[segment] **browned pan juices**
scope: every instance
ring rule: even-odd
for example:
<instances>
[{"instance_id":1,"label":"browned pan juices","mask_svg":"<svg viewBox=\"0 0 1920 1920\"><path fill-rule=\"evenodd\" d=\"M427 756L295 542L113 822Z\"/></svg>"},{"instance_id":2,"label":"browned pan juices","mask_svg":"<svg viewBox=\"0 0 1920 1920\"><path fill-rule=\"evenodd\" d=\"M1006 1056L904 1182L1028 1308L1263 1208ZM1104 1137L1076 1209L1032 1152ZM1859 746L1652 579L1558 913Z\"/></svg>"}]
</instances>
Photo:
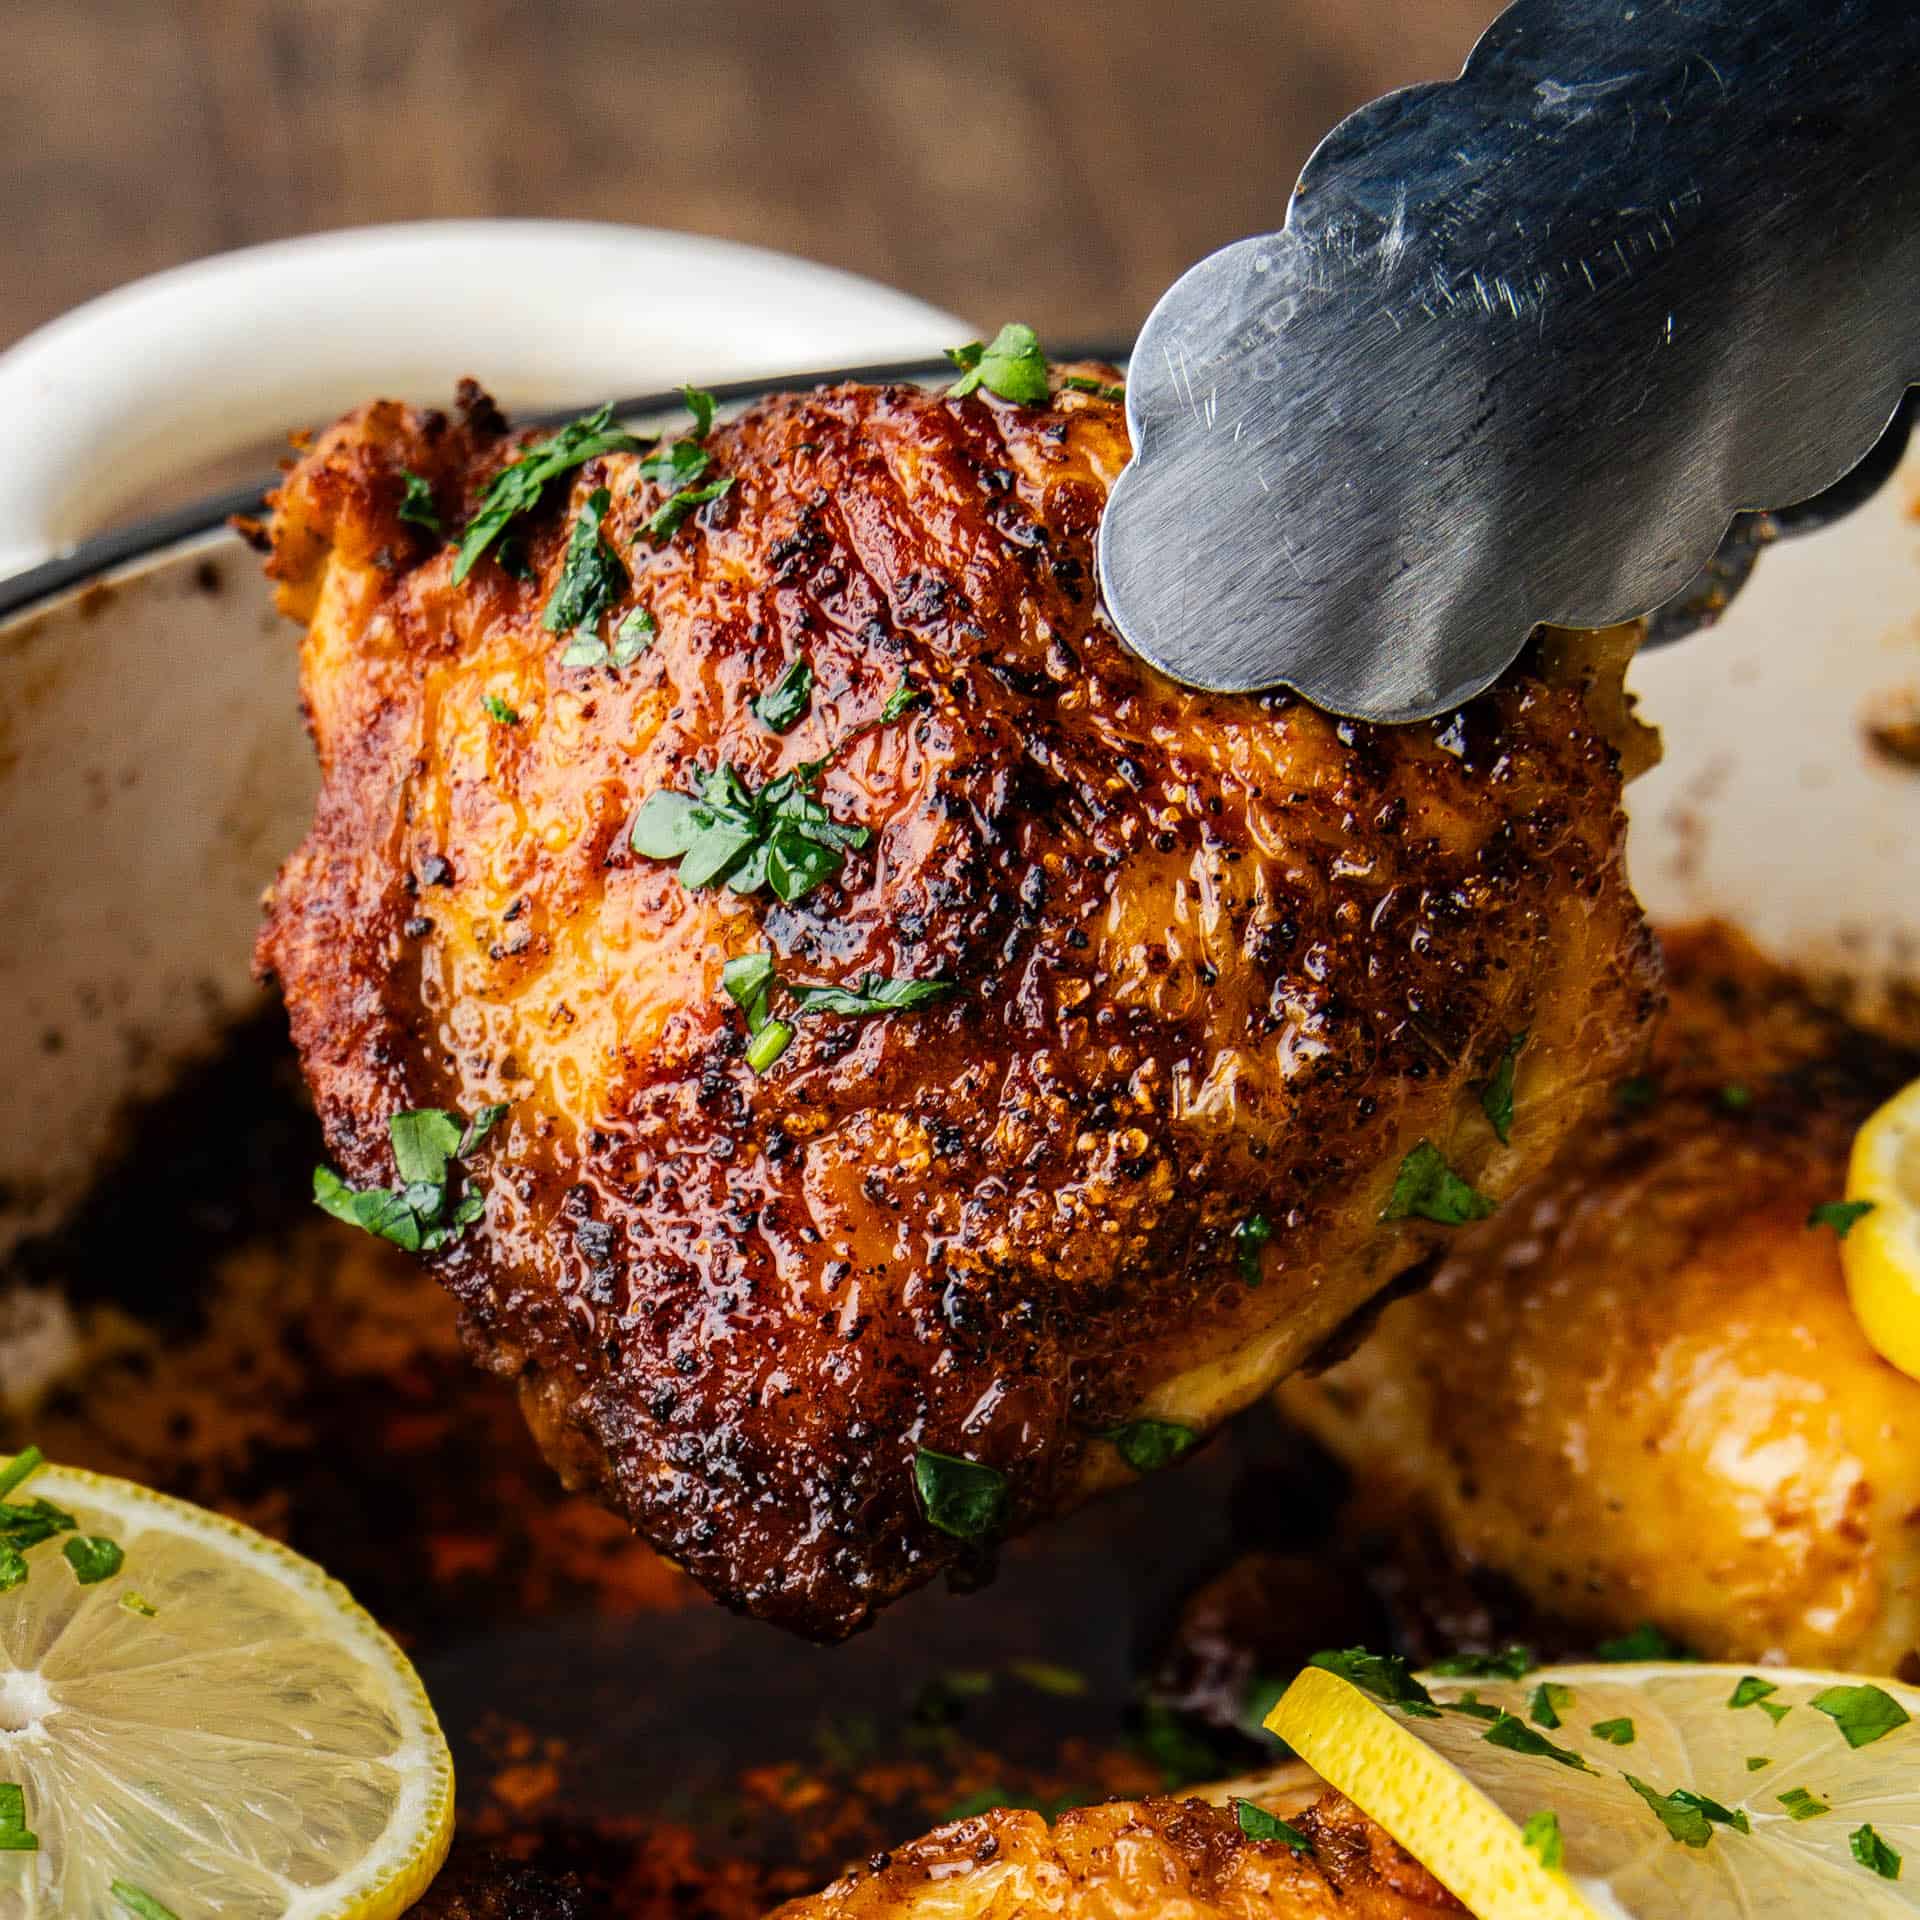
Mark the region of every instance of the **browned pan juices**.
<instances>
[{"instance_id":1,"label":"browned pan juices","mask_svg":"<svg viewBox=\"0 0 1920 1920\"><path fill-rule=\"evenodd\" d=\"M721 1610L593 1500L565 1495L535 1450L509 1388L472 1367L459 1348L452 1301L406 1255L318 1215L305 1198L319 1140L274 1008L236 1034L220 1058L131 1125L125 1150L63 1231L18 1250L14 1276L62 1292L83 1321L85 1354L21 1429L60 1461L133 1477L238 1516L320 1560L400 1638L420 1667L456 1750L463 1834L620 1894L623 1911L744 1916L825 1880L844 1863L912 1837L956 1805L1008 1798L1046 1805L1179 1785L1271 1759L1274 1747L1146 1704L1144 1684L1185 1596L1245 1547L1305 1546L1329 1524L1333 1485L1259 1414L1174 1473L1094 1504L1043 1536L1009 1547L989 1592L916 1594L846 1646L822 1648Z\"/></svg>"}]
</instances>

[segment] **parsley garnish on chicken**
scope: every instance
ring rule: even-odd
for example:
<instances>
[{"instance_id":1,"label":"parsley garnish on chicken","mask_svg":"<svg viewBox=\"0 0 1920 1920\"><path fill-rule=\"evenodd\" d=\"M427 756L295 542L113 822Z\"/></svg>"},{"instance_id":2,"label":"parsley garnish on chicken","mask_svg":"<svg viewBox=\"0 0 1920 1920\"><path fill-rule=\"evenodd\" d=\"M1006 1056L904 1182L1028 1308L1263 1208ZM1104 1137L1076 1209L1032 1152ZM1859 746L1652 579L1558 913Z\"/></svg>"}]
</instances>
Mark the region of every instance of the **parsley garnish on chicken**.
<instances>
[{"instance_id":1,"label":"parsley garnish on chicken","mask_svg":"<svg viewBox=\"0 0 1920 1920\"><path fill-rule=\"evenodd\" d=\"M810 1634L839 1636L948 1563L1178 1457L1590 1123L1635 1072L1657 993L1651 946L1622 869L1623 632L1544 644L1473 705L1466 754L1432 727L1357 727L1287 697L1219 697L1175 686L1122 648L1099 613L1093 544L1128 438L1111 368L1050 368L1030 328L961 351L958 392L848 384L766 399L721 422L700 395L662 441L636 439L604 409L551 436L511 436L477 403L458 421L381 404L323 433L276 496L273 569L287 613L311 625L303 682L324 779L314 830L276 885L258 960L281 984L342 1188L329 1202L418 1240L553 1455L718 1595ZM417 1208L396 1188L387 1117L426 1106L460 1114L511 1099L513 1127ZM394 521L406 471L470 519L454 546L433 548ZM508 739L485 719L488 691L520 715ZM723 971L758 954L775 962L758 980ZM1517 1090L1500 1065L1524 1032Z\"/></svg>"}]
</instances>

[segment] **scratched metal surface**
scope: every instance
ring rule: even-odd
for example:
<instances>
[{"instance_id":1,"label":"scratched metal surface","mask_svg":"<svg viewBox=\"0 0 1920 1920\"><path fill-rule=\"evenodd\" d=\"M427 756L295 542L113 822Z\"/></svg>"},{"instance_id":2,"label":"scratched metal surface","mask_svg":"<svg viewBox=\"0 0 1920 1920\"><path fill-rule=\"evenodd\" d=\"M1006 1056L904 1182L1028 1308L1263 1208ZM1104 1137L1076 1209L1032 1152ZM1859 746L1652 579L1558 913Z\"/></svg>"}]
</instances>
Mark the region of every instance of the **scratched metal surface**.
<instances>
[{"instance_id":1,"label":"scratched metal surface","mask_svg":"<svg viewBox=\"0 0 1920 1920\"><path fill-rule=\"evenodd\" d=\"M1870 451L1920 370L1920 12L1906 0L1640 0L1520 0L1487 31L1459 82L1390 94L1342 124L1309 161L1283 231L1230 246L1184 275L1151 316L1133 357L1128 394L1137 455L1110 502L1100 547L1107 602L1132 645L1178 678L1230 690L1286 683L1328 708L1390 722L1440 713L1494 679L1539 621L1593 627L1649 611L1688 587L1741 509L1783 507L1821 492Z\"/></svg>"}]
</instances>

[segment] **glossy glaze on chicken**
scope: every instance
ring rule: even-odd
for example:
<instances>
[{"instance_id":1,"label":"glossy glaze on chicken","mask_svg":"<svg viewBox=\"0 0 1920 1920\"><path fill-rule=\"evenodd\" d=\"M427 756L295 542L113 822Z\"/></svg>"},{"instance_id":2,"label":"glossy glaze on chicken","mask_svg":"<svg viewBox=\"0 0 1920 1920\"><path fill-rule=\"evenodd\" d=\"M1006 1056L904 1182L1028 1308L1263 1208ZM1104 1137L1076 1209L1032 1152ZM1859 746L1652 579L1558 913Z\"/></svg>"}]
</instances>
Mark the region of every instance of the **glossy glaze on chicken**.
<instances>
[{"instance_id":1,"label":"glossy glaze on chicken","mask_svg":"<svg viewBox=\"0 0 1920 1920\"><path fill-rule=\"evenodd\" d=\"M828 1638L944 1566L978 1576L994 1540L1131 1473L1112 1432L1147 1415L1199 1434L1265 1389L1453 1229L1419 1217L1384 1220L1410 1152L1496 1197L1537 1169L1633 1068L1657 995L1649 944L1621 866L1622 635L1539 648L1472 706L1430 725L1388 730L1334 720L1289 697L1211 697L1174 686L1121 649L1095 607L1092 549L1106 491L1128 453L1122 408L1057 380L1047 405L853 385L767 399L705 439L704 480L732 483L664 532L665 458L614 450L566 471L458 581L451 540L525 443L471 392L460 420L378 403L321 436L276 498L271 571L306 635L302 684L325 781L313 830L274 888L258 964L278 981L337 1164L359 1186L393 1185L392 1114L510 1104L465 1171L484 1214L432 1256L485 1363L514 1379L548 1454L729 1603ZM753 805L782 777L834 827L839 859L750 892L694 885L632 838L649 804L682 809L727 767ZM569 636L566 574L597 537L617 566L611 603ZM868 991L878 982L939 983L925 1005L871 1013L799 1004L795 985ZM982 1465L987 1498L929 1518L928 1455ZM1511 1144L1497 1138L1481 1098L1520 1035ZM722 968L761 954L778 974L757 1006L728 997ZM765 697L805 659L812 695L779 731Z\"/></svg>"},{"instance_id":2,"label":"glossy glaze on chicken","mask_svg":"<svg viewBox=\"0 0 1920 1920\"><path fill-rule=\"evenodd\" d=\"M1296 1840L1248 1837L1235 1805L1162 1797L1087 1807L1065 1813L1051 1826L1035 1812L1003 1808L947 1825L842 1877L820 1893L777 1909L773 1920L983 1920L999 1915L1049 1916L1049 1920L1100 1920L1177 1915L1183 1920L1464 1920L1468 1910L1384 1831L1338 1794L1314 1785L1275 1792L1275 1782L1256 1778L1231 1784L1248 1804L1283 1817Z\"/></svg>"}]
</instances>

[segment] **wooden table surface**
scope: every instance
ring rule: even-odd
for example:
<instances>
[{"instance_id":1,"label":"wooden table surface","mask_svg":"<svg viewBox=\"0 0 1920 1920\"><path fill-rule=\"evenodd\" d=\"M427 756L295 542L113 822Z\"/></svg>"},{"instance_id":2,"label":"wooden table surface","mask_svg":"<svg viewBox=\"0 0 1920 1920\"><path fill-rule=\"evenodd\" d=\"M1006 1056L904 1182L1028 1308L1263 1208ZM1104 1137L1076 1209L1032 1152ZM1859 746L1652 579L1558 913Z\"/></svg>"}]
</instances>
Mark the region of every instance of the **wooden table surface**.
<instances>
[{"instance_id":1,"label":"wooden table surface","mask_svg":"<svg viewBox=\"0 0 1920 1920\"><path fill-rule=\"evenodd\" d=\"M0 85L0 345L118 282L203 254L317 228L418 217L495 214L589 217L688 228L794 251L886 280L988 325L1021 316L1057 339L1129 334L1173 275L1216 245L1277 222L1305 154L1340 114L1386 87L1452 74L1496 0L691 0L447 0L407 7L346 0L5 0Z\"/></svg>"}]
</instances>

